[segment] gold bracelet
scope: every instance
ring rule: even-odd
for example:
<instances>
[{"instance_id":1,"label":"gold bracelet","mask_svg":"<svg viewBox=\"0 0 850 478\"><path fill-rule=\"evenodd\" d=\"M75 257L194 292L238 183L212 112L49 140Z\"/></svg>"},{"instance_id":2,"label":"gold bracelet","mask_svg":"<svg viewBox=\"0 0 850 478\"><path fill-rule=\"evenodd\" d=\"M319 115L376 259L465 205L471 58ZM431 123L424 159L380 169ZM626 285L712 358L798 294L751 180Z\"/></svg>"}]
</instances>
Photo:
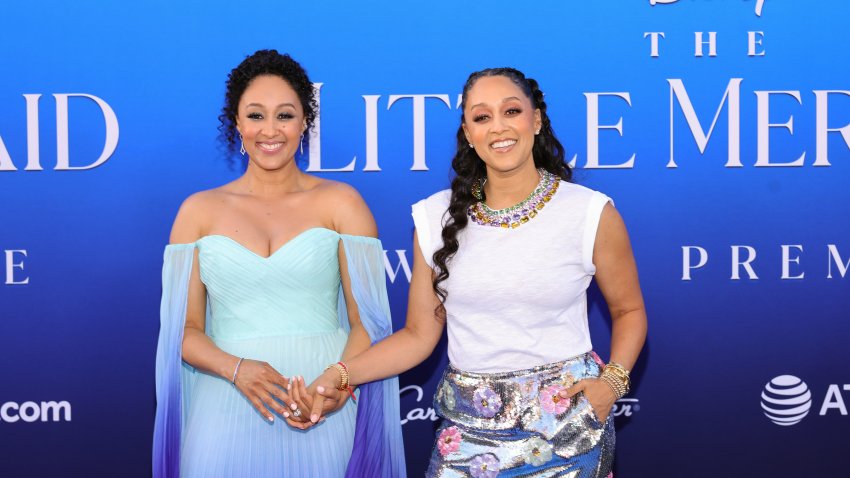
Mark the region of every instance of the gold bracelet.
<instances>
[{"instance_id":1,"label":"gold bracelet","mask_svg":"<svg viewBox=\"0 0 850 478\"><path fill-rule=\"evenodd\" d=\"M338 371L340 371L342 379L338 390L343 391L348 389L350 380L349 374L347 368L344 363L340 362L336 362L338 363L334 364Z\"/></svg>"},{"instance_id":2,"label":"gold bracelet","mask_svg":"<svg viewBox=\"0 0 850 478\"><path fill-rule=\"evenodd\" d=\"M349 377L347 369L339 363L335 363L328 366L325 370L333 368L340 374L340 385L336 386L337 390L343 391L348 389L349 381Z\"/></svg>"},{"instance_id":3,"label":"gold bracelet","mask_svg":"<svg viewBox=\"0 0 850 478\"><path fill-rule=\"evenodd\" d=\"M602 374L615 380L622 384L623 387L627 392L630 388L630 381L629 376L620 369L613 368L613 367L609 369L606 367Z\"/></svg>"},{"instance_id":4,"label":"gold bracelet","mask_svg":"<svg viewBox=\"0 0 850 478\"><path fill-rule=\"evenodd\" d=\"M340 385L336 387L338 391L347 391L352 400L356 403L356 398L353 390L350 384L350 378L346 364L341 361L334 364L329 365L325 370L333 368L340 374Z\"/></svg>"},{"instance_id":5,"label":"gold bracelet","mask_svg":"<svg viewBox=\"0 0 850 478\"><path fill-rule=\"evenodd\" d=\"M608 384L616 394L618 399L628 393L630 389L630 372L621 365L614 362L609 362L604 368L599 377Z\"/></svg>"},{"instance_id":6,"label":"gold bracelet","mask_svg":"<svg viewBox=\"0 0 850 478\"><path fill-rule=\"evenodd\" d=\"M603 373L607 373L611 374L620 379L628 386L630 383L630 372L621 365L615 362L611 362L604 367Z\"/></svg>"},{"instance_id":7,"label":"gold bracelet","mask_svg":"<svg viewBox=\"0 0 850 478\"><path fill-rule=\"evenodd\" d=\"M608 385L612 390L615 395L615 399L618 399L625 395L626 392L621 382L613 378L609 375L600 375L599 379Z\"/></svg>"}]
</instances>

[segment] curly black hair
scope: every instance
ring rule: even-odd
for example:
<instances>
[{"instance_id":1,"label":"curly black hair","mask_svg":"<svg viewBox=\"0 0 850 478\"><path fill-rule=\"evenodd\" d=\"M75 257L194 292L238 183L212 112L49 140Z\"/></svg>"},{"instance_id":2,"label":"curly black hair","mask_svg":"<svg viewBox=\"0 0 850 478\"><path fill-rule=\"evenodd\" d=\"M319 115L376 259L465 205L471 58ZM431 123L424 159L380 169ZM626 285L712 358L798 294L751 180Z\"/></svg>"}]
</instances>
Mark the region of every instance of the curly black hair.
<instances>
[{"instance_id":1,"label":"curly black hair","mask_svg":"<svg viewBox=\"0 0 850 478\"><path fill-rule=\"evenodd\" d=\"M304 68L287 54L281 54L276 50L259 50L248 56L235 68L229 73L226 85L225 101L221 113L218 118L221 123L218 128L222 139L230 152L235 153L238 149L238 140L239 134L236 128L236 124L239 102L247 87L256 77L264 75L272 75L280 77L294 89L298 96L304 113L307 130L311 129L318 113L319 106L315 96L313 86ZM304 134L305 140L309 142L309 135Z\"/></svg>"},{"instance_id":2,"label":"curly black hair","mask_svg":"<svg viewBox=\"0 0 850 478\"><path fill-rule=\"evenodd\" d=\"M471 192L473 185L486 177L486 168L475 149L471 149L463 130L464 116L462 112L461 117L461 125L458 129L456 152L451 164L455 175L451 183L451 195L448 210L449 216L444 225L441 233L443 244L433 255L433 262L437 270L432 285L441 302L436 311L439 317L445 317L445 301L449 292L441 285L450 275L448 264L457 252L459 247L457 236L468 224L467 210L476 201ZM465 108L468 92L481 77L500 76L508 78L517 86L531 102L534 108L540 110L542 122L540 133L534 137L532 152L533 160L536 168L542 168L566 181L570 181L573 173L565 160L565 150L555 134L549 119L543 93L534 79L528 78L521 72L513 68L489 68L470 74L463 88L462 94L461 111Z\"/></svg>"}]
</instances>

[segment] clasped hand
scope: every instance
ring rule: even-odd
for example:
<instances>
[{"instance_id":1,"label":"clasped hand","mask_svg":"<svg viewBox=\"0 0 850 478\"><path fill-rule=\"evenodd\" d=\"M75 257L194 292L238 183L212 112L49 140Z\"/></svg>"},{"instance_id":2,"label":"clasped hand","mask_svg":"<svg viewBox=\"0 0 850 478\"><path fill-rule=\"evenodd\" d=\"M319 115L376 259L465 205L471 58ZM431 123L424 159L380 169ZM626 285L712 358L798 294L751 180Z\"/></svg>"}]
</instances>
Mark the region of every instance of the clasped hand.
<instances>
[{"instance_id":1,"label":"clasped hand","mask_svg":"<svg viewBox=\"0 0 850 478\"><path fill-rule=\"evenodd\" d=\"M290 379L286 378L266 362L244 359L238 371L234 385L249 401L258 412L270 422L274 422L274 417L270 409L285 419L287 424L295 428L305 430L320 422L322 416L340 409L349 397L332 387L323 387L315 382L307 386L302 376L295 376Z\"/></svg>"},{"instance_id":2,"label":"clasped hand","mask_svg":"<svg viewBox=\"0 0 850 478\"><path fill-rule=\"evenodd\" d=\"M294 376L290 382L290 393L302 413L300 417L290 416L286 418L288 425L304 430L319 423L324 420L323 415L329 414L342 408L348 399L348 395L338 390L334 387L327 387L320 384L321 376L307 387L303 376Z\"/></svg>"}]
</instances>

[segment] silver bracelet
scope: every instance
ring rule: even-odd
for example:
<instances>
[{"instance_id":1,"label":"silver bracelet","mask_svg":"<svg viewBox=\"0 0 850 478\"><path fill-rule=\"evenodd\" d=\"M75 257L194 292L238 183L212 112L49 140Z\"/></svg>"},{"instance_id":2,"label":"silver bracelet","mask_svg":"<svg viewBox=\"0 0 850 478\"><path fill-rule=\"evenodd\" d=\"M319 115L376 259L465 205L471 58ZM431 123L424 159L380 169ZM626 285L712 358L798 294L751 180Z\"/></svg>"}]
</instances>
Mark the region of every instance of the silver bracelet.
<instances>
[{"instance_id":1,"label":"silver bracelet","mask_svg":"<svg viewBox=\"0 0 850 478\"><path fill-rule=\"evenodd\" d=\"M235 382L237 374L241 364L244 359L245 358L239 358L234 371L233 374L231 381L232 385L235 385Z\"/></svg>"}]
</instances>

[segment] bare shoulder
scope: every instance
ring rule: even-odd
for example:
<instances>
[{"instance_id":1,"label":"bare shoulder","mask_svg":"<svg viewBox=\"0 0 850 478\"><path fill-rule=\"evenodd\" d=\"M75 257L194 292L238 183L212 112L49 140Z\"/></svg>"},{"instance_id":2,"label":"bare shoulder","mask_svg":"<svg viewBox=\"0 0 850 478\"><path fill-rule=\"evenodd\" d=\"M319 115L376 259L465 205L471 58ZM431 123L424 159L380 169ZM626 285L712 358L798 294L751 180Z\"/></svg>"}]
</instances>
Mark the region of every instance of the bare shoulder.
<instances>
[{"instance_id":1,"label":"bare shoulder","mask_svg":"<svg viewBox=\"0 0 850 478\"><path fill-rule=\"evenodd\" d=\"M609 201L604 206L600 218L600 226L598 227L608 230L614 229L615 230L621 230L625 233L625 224L623 218L613 204Z\"/></svg>"},{"instance_id":2,"label":"bare shoulder","mask_svg":"<svg viewBox=\"0 0 850 478\"><path fill-rule=\"evenodd\" d=\"M601 215L596 237L596 249L604 251L612 247L617 248L630 248L628 234L623 218L610 201L603 208Z\"/></svg>"},{"instance_id":3,"label":"bare shoulder","mask_svg":"<svg viewBox=\"0 0 850 478\"><path fill-rule=\"evenodd\" d=\"M377 237L377 226L369 207L356 189L350 185L342 182L327 180L323 180L316 186L316 192L320 194L322 203L327 207L330 212L335 231L344 234Z\"/></svg>"},{"instance_id":4,"label":"bare shoulder","mask_svg":"<svg viewBox=\"0 0 850 478\"><path fill-rule=\"evenodd\" d=\"M217 188L195 193L190 196L181 204L173 224L170 237L170 243L175 244L193 243L203 236L216 205L222 203L224 194L221 188Z\"/></svg>"}]
</instances>

